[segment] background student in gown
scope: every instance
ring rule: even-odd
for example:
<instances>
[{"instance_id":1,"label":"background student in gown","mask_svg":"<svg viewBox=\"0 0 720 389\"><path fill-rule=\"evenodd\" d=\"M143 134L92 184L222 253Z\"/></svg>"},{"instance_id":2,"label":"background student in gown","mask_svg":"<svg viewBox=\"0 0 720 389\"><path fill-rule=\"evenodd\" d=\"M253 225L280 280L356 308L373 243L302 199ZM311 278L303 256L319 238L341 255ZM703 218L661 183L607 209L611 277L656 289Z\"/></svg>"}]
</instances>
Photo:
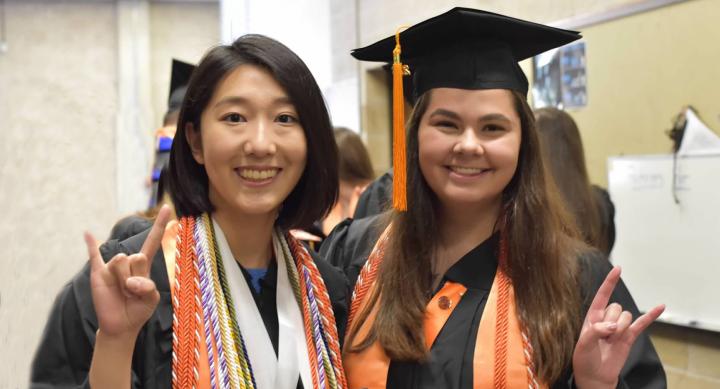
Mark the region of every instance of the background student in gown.
<instances>
[{"instance_id":1,"label":"background student in gown","mask_svg":"<svg viewBox=\"0 0 720 389\"><path fill-rule=\"evenodd\" d=\"M614 206L607 191L599 186L591 184L588 176L582 140L578 127L573 119L568 113L553 107L548 107L535 110L536 124L541 142L544 160L559 190L566 207L572 214L586 242L602 251L605 255L609 255L615 242Z\"/></svg>"},{"instance_id":2,"label":"background student in gown","mask_svg":"<svg viewBox=\"0 0 720 389\"><path fill-rule=\"evenodd\" d=\"M498 387L665 388L664 370L644 329L664 311L662 305L641 316L619 274L601 253L586 245L546 173L533 114L527 102L528 82L517 62L580 38L580 34L477 10L457 8L352 53L359 60L384 62L393 59L397 78L401 78L403 62L409 65L417 100L410 118L406 145L395 151L393 212L339 225L323 246L322 253L333 263L347 270L355 285L343 355L350 388L494 388ZM397 179L405 173L406 188ZM394 120L402 125L402 114ZM402 102L399 92L392 97ZM407 166L402 163L405 150Z\"/></svg>"}]
</instances>

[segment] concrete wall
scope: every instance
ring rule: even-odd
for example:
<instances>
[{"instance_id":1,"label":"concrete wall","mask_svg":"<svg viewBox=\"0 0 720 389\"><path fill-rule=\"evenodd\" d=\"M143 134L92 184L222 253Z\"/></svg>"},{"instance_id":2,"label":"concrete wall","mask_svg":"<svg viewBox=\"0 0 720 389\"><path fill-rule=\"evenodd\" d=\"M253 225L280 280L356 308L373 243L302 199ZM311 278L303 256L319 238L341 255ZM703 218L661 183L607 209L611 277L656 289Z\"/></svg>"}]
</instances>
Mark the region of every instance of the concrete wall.
<instances>
[{"instance_id":1,"label":"concrete wall","mask_svg":"<svg viewBox=\"0 0 720 389\"><path fill-rule=\"evenodd\" d=\"M0 55L0 210L4 220L0 225L0 345L4 355L0 370L0 388L26 387L30 363L49 308L58 290L87 260L81 233L87 229L104 238L116 215L114 134L117 107L115 6L111 3L89 3L42 1L5 2L8 51Z\"/></svg>"},{"instance_id":2,"label":"concrete wall","mask_svg":"<svg viewBox=\"0 0 720 389\"><path fill-rule=\"evenodd\" d=\"M206 49L219 41L218 4L205 2L122 3L109 0L5 0L7 52L0 52L0 211L3 217L0 227L0 347L4 355L0 367L0 389L27 387L29 368L51 304L59 290L87 260L81 232L89 229L100 240L104 240L115 221L122 215L119 204L123 197L134 195L131 191L142 190L143 175L134 179L138 184L124 189L119 186L118 168L134 159L150 160L152 151L134 148L128 153L121 153L125 127L120 127L121 97L121 88L142 90L137 80L149 80L152 86L153 106L144 108L150 115L147 129L136 129L148 146L165 110L171 56L196 63ZM142 72L120 75L121 64L128 63L122 56L143 50L122 50L118 45L129 40L146 40L145 57L133 59L130 63L148 63ZM145 23L145 37L123 36L130 19L135 23ZM141 166L141 174L149 173ZM132 8L139 4L140 12Z\"/></svg>"}]
</instances>

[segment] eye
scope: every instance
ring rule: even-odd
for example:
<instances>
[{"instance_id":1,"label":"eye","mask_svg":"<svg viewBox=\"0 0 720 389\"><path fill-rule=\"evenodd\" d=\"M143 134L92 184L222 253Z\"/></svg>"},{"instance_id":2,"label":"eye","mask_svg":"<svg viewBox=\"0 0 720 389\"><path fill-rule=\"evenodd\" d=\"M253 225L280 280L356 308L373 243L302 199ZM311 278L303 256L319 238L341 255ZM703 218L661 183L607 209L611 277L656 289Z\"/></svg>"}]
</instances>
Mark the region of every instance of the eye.
<instances>
[{"instance_id":1,"label":"eye","mask_svg":"<svg viewBox=\"0 0 720 389\"><path fill-rule=\"evenodd\" d=\"M230 113L223 116L222 120L228 122L232 123L236 123L245 122L246 120L241 114L237 113Z\"/></svg>"},{"instance_id":2,"label":"eye","mask_svg":"<svg viewBox=\"0 0 720 389\"><path fill-rule=\"evenodd\" d=\"M439 121L434 124L437 127L452 129L458 128L457 127L457 126L454 122L448 121L442 120L444 121Z\"/></svg>"},{"instance_id":3,"label":"eye","mask_svg":"<svg viewBox=\"0 0 720 389\"><path fill-rule=\"evenodd\" d=\"M297 123L298 119L294 116L289 114L281 114L277 116L276 121L281 123L288 124Z\"/></svg>"},{"instance_id":4,"label":"eye","mask_svg":"<svg viewBox=\"0 0 720 389\"><path fill-rule=\"evenodd\" d=\"M492 124L489 124L484 127L484 131L494 132L499 131L503 131L504 129L504 127L498 125Z\"/></svg>"}]
</instances>

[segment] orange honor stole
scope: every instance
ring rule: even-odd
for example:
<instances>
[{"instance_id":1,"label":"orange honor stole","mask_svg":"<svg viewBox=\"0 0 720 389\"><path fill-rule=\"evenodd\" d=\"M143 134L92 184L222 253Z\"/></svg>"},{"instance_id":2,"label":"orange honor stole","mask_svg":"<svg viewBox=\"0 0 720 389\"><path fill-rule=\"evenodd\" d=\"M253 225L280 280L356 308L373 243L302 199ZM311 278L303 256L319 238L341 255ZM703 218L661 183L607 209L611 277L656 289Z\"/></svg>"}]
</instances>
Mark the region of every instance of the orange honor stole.
<instances>
[{"instance_id":1,"label":"orange honor stole","mask_svg":"<svg viewBox=\"0 0 720 389\"><path fill-rule=\"evenodd\" d=\"M482 316L476 340L473 363L473 389L510 388L547 388L546 384L537 381L532 360L532 347L517 318L512 282L505 271L507 260L505 240L501 239L499 265ZM368 309L367 304L375 290L375 282L378 268L383 259L385 242L387 241L389 227L378 241L361 273L355 288L348 325L348 334L357 331L352 346L357 346L367 335L372 327L379 308L379 302L372 306L365 322L357 323L353 320L358 313ZM371 389L385 388L390 362L381 345L376 341L369 347L360 352L346 352L343 359L348 385L352 389L366 388ZM424 331L426 350L430 350L436 338L467 289L461 284L448 281L431 299L427 304L424 325Z\"/></svg>"}]
</instances>

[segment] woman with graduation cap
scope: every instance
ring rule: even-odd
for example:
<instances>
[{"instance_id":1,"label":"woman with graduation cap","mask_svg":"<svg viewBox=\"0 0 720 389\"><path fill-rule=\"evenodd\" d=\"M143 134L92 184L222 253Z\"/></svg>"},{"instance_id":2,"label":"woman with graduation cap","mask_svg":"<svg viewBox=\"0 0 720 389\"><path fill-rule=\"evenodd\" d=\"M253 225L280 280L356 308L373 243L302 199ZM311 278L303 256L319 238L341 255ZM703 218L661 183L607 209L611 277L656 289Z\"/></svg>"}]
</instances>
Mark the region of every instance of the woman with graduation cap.
<instances>
[{"instance_id":1,"label":"woman with graduation cap","mask_svg":"<svg viewBox=\"0 0 720 389\"><path fill-rule=\"evenodd\" d=\"M169 208L161 209L152 228L121 242L111 241L98 248L93 236L85 235L90 263L64 287L55 303L32 366L31 387L155 388L245 388L250 389L345 388L337 323L343 324L347 310L345 277L330 265L314 258L287 230L306 227L326 214L337 198L337 152L328 113L318 86L304 62L283 44L261 35L245 35L230 45L217 46L207 53L192 74L182 105L166 178L179 221L168 226Z\"/></svg>"},{"instance_id":2,"label":"woman with graduation cap","mask_svg":"<svg viewBox=\"0 0 720 389\"><path fill-rule=\"evenodd\" d=\"M332 262L363 266L355 285L343 353L349 388L530 388L571 386L582 388L641 387L666 387L663 369L648 338L642 332L664 310L661 305L641 316L619 277L620 269L612 269L605 257L585 246L545 172L532 112L526 101L528 82L517 62L580 38L580 34L481 11L456 8L367 47L352 52L359 60L394 62L394 210L384 218L364 219L337 228L322 252ZM411 71L416 102L409 123L407 145L404 140L401 81L403 70Z\"/></svg>"}]
</instances>

